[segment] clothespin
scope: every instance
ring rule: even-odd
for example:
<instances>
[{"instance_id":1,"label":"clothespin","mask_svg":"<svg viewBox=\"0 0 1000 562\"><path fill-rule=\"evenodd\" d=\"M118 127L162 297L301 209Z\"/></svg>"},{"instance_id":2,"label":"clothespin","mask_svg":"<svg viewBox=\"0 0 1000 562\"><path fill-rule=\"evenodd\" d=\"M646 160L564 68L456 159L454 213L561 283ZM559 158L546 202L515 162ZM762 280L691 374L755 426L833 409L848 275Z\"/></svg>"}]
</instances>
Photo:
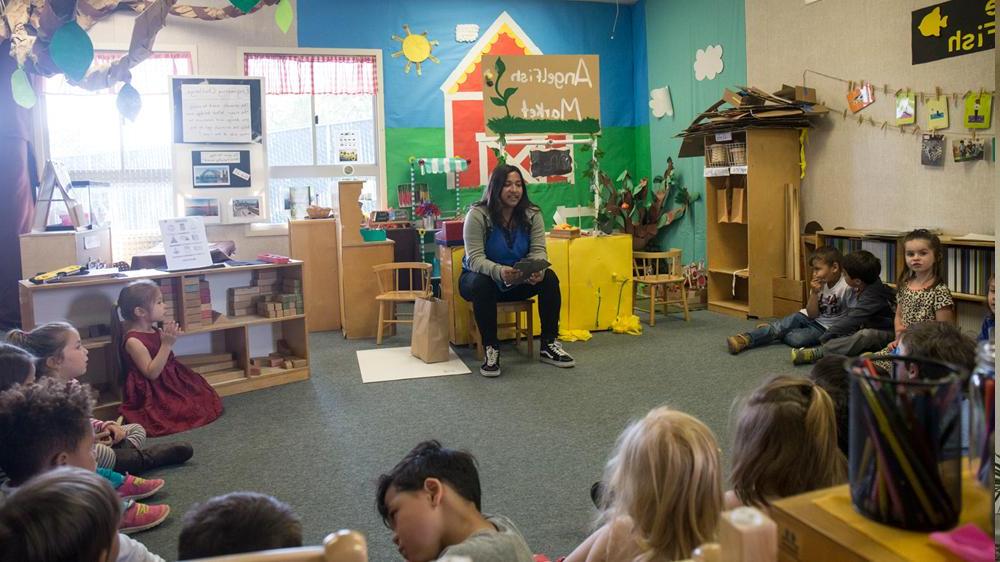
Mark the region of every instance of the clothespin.
<instances>
[{"instance_id":1,"label":"clothespin","mask_svg":"<svg viewBox=\"0 0 1000 562\"><path fill-rule=\"evenodd\" d=\"M890 86L888 84L884 84L883 91L884 94L888 95L890 90Z\"/></svg>"},{"instance_id":2,"label":"clothespin","mask_svg":"<svg viewBox=\"0 0 1000 562\"><path fill-rule=\"evenodd\" d=\"M959 94L956 92L952 94L952 99L954 104L955 104L957 107Z\"/></svg>"},{"instance_id":3,"label":"clothespin","mask_svg":"<svg viewBox=\"0 0 1000 562\"><path fill-rule=\"evenodd\" d=\"M935 86L935 96L936 98L940 98L941 96L940 86Z\"/></svg>"},{"instance_id":4,"label":"clothespin","mask_svg":"<svg viewBox=\"0 0 1000 562\"><path fill-rule=\"evenodd\" d=\"M880 128L881 130L885 130L887 123L887 121L883 121Z\"/></svg>"},{"instance_id":5,"label":"clothespin","mask_svg":"<svg viewBox=\"0 0 1000 562\"><path fill-rule=\"evenodd\" d=\"M850 93L854 88L854 81L849 80L848 83L848 93Z\"/></svg>"},{"instance_id":6,"label":"clothespin","mask_svg":"<svg viewBox=\"0 0 1000 562\"><path fill-rule=\"evenodd\" d=\"M899 90L898 88L893 96L898 98L901 92L903 92L903 89L901 88Z\"/></svg>"},{"instance_id":7,"label":"clothespin","mask_svg":"<svg viewBox=\"0 0 1000 562\"><path fill-rule=\"evenodd\" d=\"M872 117L870 115L868 118L869 123L873 126L877 125L876 124L876 123Z\"/></svg>"},{"instance_id":8,"label":"clothespin","mask_svg":"<svg viewBox=\"0 0 1000 562\"><path fill-rule=\"evenodd\" d=\"M972 140L975 141L977 136L977 132L976 129L972 129L971 131L972 135Z\"/></svg>"},{"instance_id":9,"label":"clothespin","mask_svg":"<svg viewBox=\"0 0 1000 562\"><path fill-rule=\"evenodd\" d=\"M963 96L963 100L968 98L972 93L972 91L971 90L967 90L965 94Z\"/></svg>"},{"instance_id":10,"label":"clothespin","mask_svg":"<svg viewBox=\"0 0 1000 562\"><path fill-rule=\"evenodd\" d=\"M864 121L864 116L860 115L858 117L858 125L860 126Z\"/></svg>"},{"instance_id":11,"label":"clothespin","mask_svg":"<svg viewBox=\"0 0 1000 562\"><path fill-rule=\"evenodd\" d=\"M843 111L842 115L844 120L846 120L848 110L845 108Z\"/></svg>"}]
</instances>

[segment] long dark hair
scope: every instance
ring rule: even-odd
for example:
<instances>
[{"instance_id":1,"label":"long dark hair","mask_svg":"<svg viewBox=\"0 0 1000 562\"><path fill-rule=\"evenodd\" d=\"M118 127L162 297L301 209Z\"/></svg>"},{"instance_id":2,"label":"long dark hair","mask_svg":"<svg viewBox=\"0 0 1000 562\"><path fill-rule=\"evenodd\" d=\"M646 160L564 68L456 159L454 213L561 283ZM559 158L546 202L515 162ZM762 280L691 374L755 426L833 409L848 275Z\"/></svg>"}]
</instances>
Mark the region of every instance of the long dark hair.
<instances>
[{"instance_id":1,"label":"long dark hair","mask_svg":"<svg viewBox=\"0 0 1000 562\"><path fill-rule=\"evenodd\" d=\"M122 379L125 373L122 363L124 350L125 322L132 322L136 320L135 313L135 307L150 310L161 291L157 283L147 279L132 282L121 290L117 303L112 307L110 320L112 348L117 359L110 362L112 379Z\"/></svg>"},{"instance_id":2,"label":"long dark hair","mask_svg":"<svg viewBox=\"0 0 1000 562\"><path fill-rule=\"evenodd\" d=\"M485 206L494 226L503 226L501 210L503 206L501 196L508 174L514 172L518 174L524 186L522 196L511 216L511 226L530 230L530 222L527 217L527 209L538 209L538 207L532 204L528 197L527 187L520 169L514 166L504 164L500 164L492 171L489 183L481 199L476 205Z\"/></svg>"},{"instance_id":3,"label":"long dark hair","mask_svg":"<svg viewBox=\"0 0 1000 562\"><path fill-rule=\"evenodd\" d=\"M908 282L914 275L912 271L905 264L905 244L910 241L917 240L923 240L927 241L934 256L934 261L932 272L934 279L933 285L937 285L945 282L944 269L945 266L944 261L945 258L941 242L938 236L926 229L917 229L908 233L903 239L904 255L904 266L897 280L897 288L902 287L902 284Z\"/></svg>"}]
</instances>

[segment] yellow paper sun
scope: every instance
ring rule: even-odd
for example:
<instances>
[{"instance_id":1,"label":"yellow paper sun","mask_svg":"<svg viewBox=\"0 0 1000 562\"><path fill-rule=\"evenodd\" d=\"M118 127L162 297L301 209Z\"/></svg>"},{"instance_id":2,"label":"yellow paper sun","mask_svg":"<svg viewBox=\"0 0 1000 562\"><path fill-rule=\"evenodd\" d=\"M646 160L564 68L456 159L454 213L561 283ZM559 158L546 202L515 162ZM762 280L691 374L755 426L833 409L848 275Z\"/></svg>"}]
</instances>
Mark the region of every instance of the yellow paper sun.
<instances>
[{"instance_id":1,"label":"yellow paper sun","mask_svg":"<svg viewBox=\"0 0 1000 562\"><path fill-rule=\"evenodd\" d=\"M392 54L393 58L403 56L408 60L403 71L409 74L412 64L416 64L416 72L418 76L421 75L421 63L425 60L429 59L433 62L440 63L440 60L431 53L433 47L440 43L436 40L428 40L426 31L421 34L413 34L407 24L403 24L403 28L406 33L405 38L394 34L391 39L402 43L402 49Z\"/></svg>"}]
</instances>

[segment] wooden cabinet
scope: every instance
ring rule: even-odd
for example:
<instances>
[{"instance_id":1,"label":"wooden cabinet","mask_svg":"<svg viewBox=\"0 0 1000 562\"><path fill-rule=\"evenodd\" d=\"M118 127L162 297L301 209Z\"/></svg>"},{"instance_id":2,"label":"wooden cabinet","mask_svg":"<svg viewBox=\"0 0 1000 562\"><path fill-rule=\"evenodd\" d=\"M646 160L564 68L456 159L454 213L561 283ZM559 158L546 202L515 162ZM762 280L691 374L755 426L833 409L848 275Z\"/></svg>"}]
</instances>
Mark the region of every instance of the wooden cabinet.
<instances>
[{"instance_id":1,"label":"wooden cabinet","mask_svg":"<svg viewBox=\"0 0 1000 562\"><path fill-rule=\"evenodd\" d=\"M87 372L80 381L91 385L99 394L96 415L106 419L116 418L121 396L121 382L110 375L109 362L118 359L118 350L112 349L108 333L111 310L122 288L134 280L150 279L165 287L173 283L179 303L180 292L187 285L195 287L199 303L189 307L177 304L172 313L180 322L185 331L173 348L177 358L225 356L223 369L198 369L219 394L225 396L308 379L308 338L306 329L307 305L298 314L293 303L281 316L267 317L254 314L236 317L227 316L231 289L252 286L259 277L267 277L269 286L296 286L302 281L302 262L294 261L288 264L244 266L170 273L156 270L140 270L127 272L118 278L108 278L44 285L21 281L19 287L22 321L25 331L50 321L67 321L77 328L90 354ZM300 366L271 366L252 368L251 359L279 352L278 342L284 342Z\"/></svg>"},{"instance_id":2,"label":"wooden cabinet","mask_svg":"<svg viewBox=\"0 0 1000 562\"><path fill-rule=\"evenodd\" d=\"M376 337L377 331L378 308L375 298L379 293L379 288L372 268L376 265L394 263L394 241L389 240L380 242L341 243L339 248L340 256L341 323L344 337L349 339L370 338Z\"/></svg>"},{"instance_id":3,"label":"wooden cabinet","mask_svg":"<svg viewBox=\"0 0 1000 562\"><path fill-rule=\"evenodd\" d=\"M72 265L85 265L92 259L110 265L112 261L111 232L108 225L90 230L29 233L20 235L21 264L22 278L27 279L39 273L50 271Z\"/></svg>"},{"instance_id":4,"label":"wooden cabinet","mask_svg":"<svg viewBox=\"0 0 1000 562\"><path fill-rule=\"evenodd\" d=\"M338 256L338 225L335 219L290 220L289 227L290 257L303 261L303 287L307 306L310 312L306 325L309 332L341 330L340 291Z\"/></svg>"},{"instance_id":5,"label":"wooden cabinet","mask_svg":"<svg viewBox=\"0 0 1000 562\"><path fill-rule=\"evenodd\" d=\"M739 158L739 165L731 165L728 158L717 159L725 166L711 166L706 157L705 179L706 183L707 227L708 306L710 310L741 317L773 317L773 278L785 274L787 226L786 221L786 194L790 186L797 188L800 180L798 131L782 129L752 129L732 132L732 141L717 143L714 137L706 138L706 154L727 153L732 150L727 144L745 143L744 155Z\"/></svg>"}]
</instances>

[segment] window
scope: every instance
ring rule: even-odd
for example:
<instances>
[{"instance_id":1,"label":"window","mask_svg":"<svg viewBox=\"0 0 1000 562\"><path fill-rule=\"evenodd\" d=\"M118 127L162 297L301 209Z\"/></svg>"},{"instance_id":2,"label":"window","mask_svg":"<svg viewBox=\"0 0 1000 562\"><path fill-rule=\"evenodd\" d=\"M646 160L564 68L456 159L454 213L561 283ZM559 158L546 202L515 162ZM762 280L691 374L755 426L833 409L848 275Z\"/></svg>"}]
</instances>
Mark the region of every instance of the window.
<instances>
[{"instance_id":1,"label":"window","mask_svg":"<svg viewBox=\"0 0 1000 562\"><path fill-rule=\"evenodd\" d=\"M285 204L291 186L311 187L315 203L330 206L339 179L359 179L365 182L362 200L365 211L377 208L384 194L380 186L384 179L382 157L384 142L379 131L378 58L377 54L326 54L303 51L289 54L245 52L244 57L245 76L264 76L266 92L265 131L270 180L268 188L269 207L272 222L284 222L291 215Z\"/></svg>"},{"instance_id":2,"label":"window","mask_svg":"<svg viewBox=\"0 0 1000 562\"><path fill-rule=\"evenodd\" d=\"M47 146L48 158L64 163L72 178L110 182L110 188L95 188L92 194L96 206L106 208L114 227L112 252L115 260L129 260L133 254L148 248L159 241L158 220L165 209L174 209L171 157L171 121L167 76L192 74L192 59L190 53L156 53L132 69L132 85L142 94L142 109L134 123L120 116L116 107L116 90L87 91L68 84L62 75L44 80L42 99L46 132L42 146ZM125 52L97 50L94 61L107 63L119 59Z\"/></svg>"}]
</instances>

